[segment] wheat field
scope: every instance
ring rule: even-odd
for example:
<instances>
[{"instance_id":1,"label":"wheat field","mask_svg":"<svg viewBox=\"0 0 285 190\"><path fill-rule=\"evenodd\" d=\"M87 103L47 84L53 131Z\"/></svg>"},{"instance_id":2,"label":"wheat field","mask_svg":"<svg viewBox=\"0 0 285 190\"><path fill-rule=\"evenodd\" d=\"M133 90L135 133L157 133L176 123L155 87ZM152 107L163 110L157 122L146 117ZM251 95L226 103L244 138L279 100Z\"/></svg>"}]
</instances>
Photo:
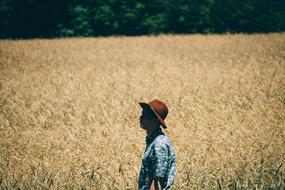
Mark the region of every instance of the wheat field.
<instances>
[{"instance_id":1,"label":"wheat field","mask_svg":"<svg viewBox=\"0 0 285 190\"><path fill-rule=\"evenodd\" d=\"M169 114L165 121L169 127L164 131L171 140L177 154L177 173L173 190L200 189L285 189L285 34L281 33L247 35L243 34L229 35L169 35L130 37L72 38L66 39L0 40L0 189L91 189L106 190L137 189L137 181L141 158L145 148L145 131L139 127L139 118L141 111L138 102L148 102L153 99L159 99L169 106Z\"/></svg>"}]
</instances>

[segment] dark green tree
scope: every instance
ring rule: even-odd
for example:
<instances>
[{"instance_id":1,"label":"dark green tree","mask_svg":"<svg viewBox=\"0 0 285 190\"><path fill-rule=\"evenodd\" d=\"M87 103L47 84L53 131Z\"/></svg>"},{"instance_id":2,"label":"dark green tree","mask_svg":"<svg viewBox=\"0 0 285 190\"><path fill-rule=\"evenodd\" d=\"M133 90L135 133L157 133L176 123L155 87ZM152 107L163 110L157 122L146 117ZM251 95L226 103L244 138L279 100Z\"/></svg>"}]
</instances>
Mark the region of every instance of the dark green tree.
<instances>
[{"instance_id":1,"label":"dark green tree","mask_svg":"<svg viewBox=\"0 0 285 190\"><path fill-rule=\"evenodd\" d=\"M44 37L67 36L135 35L167 33L205 33L244 32L248 33L263 32L276 32L285 31L285 0L241 0L237 1L233 0L138 0L136 1L130 0L57 0L0 0L0 38L25 38Z\"/></svg>"}]
</instances>

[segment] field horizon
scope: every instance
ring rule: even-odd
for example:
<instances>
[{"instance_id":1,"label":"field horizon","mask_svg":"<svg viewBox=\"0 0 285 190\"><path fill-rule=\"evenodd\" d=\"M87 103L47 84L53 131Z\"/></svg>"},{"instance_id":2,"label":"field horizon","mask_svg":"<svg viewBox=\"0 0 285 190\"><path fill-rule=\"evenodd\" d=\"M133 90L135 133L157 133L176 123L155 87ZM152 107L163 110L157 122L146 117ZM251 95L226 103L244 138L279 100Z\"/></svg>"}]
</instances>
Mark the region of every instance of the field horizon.
<instances>
[{"instance_id":1,"label":"field horizon","mask_svg":"<svg viewBox=\"0 0 285 190\"><path fill-rule=\"evenodd\" d=\"M173 144L177 158L177 173L173 189L285 189L285 33L271 33L273 34L175 35L120 37L14 40L0 40L0 189L137 189L137 180L142 155L144 151L146 132L139 127L139 118L141 111L138 103L159 99L169 106L169 114L165 121L169 127L164 131Z\"/></svg>"}]
</instances>

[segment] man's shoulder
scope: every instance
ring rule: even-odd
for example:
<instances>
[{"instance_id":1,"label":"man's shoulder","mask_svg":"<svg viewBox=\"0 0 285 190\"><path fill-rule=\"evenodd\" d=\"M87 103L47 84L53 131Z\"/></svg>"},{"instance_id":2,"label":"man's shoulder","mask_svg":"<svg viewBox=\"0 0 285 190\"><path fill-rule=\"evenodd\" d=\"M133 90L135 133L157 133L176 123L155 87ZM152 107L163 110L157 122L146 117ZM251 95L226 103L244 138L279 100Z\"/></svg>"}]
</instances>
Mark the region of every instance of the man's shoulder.
<instances>
[{"instance_id":1,"label":"man's shoulder","mask_svg":"<svg viewBox=\"0 0 285 190\"><path fill-rule=\"evenodd\" d=\"M157 136L154 140L154 144L157 145L163 145L161 146L165 145L169 145L170 143L170 142L167 136L165 135L161 135Z\"/></svg>"}]
</instances>

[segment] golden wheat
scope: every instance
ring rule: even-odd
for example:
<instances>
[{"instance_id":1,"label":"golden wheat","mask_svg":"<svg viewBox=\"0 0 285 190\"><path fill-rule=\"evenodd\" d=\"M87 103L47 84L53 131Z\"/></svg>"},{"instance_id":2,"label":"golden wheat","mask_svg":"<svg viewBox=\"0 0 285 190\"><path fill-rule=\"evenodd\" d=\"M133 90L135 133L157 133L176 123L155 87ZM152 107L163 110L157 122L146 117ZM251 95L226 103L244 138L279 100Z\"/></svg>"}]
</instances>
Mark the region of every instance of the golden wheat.
<instances>
[{"instance_id":1,"label":"golden wheat","mask_svg":"<svg viewBox=\"0 0 285 190\"><path fill-rule=\"evenodd\" d=\"M139 128L138 119L141 111L138 102L161 98L169 107L170 111L166 121L170 128L165 131L174 145L177 156L177 173L174 189L285 189L285 184L285 60L285 35L282 33L262 35L170 35L134 37L84 38L44 40L0 40L0 189L137 189L137 180L141 156L145 147L145 132Z\"/></svg>"}]
</instances>

